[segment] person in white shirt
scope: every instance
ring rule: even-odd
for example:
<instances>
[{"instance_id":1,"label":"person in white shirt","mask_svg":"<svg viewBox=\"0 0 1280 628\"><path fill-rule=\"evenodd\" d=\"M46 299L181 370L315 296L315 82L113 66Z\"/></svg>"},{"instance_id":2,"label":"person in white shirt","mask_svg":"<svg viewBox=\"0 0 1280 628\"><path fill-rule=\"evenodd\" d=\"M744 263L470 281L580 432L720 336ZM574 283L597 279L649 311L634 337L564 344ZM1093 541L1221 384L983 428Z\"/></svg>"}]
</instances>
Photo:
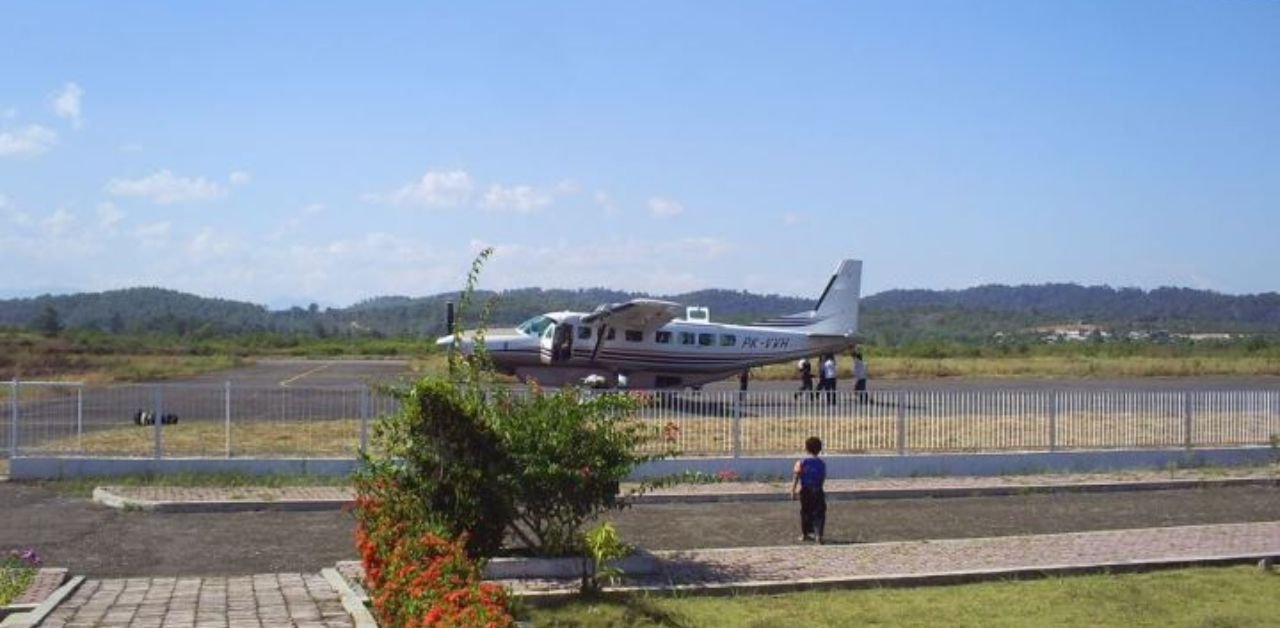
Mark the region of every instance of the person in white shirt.
<instances>
[{"instance_id":1,"label":"person in white shirt","mask_svg":"<svg viewBox=\"0 0 1280 628\"><path fill-rule=\"evenodd\" d=\"M823 389L827 391L827 397L829 404L834 405L836 400L837 365L834 354L828 354L824 355L820 372L821 376L819 385L819 389Z\"/></svg>"}]
</instances>

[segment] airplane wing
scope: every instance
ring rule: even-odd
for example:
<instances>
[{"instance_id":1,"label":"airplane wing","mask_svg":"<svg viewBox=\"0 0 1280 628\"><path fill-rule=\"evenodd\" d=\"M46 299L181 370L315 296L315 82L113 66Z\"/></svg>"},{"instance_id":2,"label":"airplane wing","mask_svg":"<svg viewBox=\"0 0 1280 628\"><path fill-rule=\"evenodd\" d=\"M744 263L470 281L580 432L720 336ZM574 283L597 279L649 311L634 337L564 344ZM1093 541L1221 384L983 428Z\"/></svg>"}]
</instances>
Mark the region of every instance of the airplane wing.
<instances>
[{"instance_id":1,"label":"airplane wing","mask_svg":"<svg viewBox=\"0 0 1280 628\"><path fill-rule=\"evenodd\" d=\"M617 327L651 328L659 327L676 318L682 313L683 309L681 305L673 302L650 299L634 299L624 303L617 303L599 306L596 310L580 319L583 323L588 324L607 322L610 326Z\"/></svg>"}]
</instances>

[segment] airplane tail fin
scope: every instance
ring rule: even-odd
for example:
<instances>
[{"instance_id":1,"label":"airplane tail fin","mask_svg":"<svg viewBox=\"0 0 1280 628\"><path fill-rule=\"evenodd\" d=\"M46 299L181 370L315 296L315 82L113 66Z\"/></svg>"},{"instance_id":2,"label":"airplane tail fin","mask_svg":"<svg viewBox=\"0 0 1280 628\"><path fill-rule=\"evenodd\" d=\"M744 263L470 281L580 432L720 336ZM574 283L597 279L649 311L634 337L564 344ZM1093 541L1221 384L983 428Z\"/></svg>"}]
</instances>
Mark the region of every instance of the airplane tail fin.
<instances>
[{"instance_id":1,"label":"airplane tail fin","mask_svg":"<svg viewBox=\"0 0 1280 628\"><path fill-rule=\"evenodd\" d=\"M813 335L836 336L854 336L858 330L861 274L862 264L861 260L843 260L829 280L815 308L810 311L763 321L760 325L793 328Z\"/></svg>"}]
</instances>

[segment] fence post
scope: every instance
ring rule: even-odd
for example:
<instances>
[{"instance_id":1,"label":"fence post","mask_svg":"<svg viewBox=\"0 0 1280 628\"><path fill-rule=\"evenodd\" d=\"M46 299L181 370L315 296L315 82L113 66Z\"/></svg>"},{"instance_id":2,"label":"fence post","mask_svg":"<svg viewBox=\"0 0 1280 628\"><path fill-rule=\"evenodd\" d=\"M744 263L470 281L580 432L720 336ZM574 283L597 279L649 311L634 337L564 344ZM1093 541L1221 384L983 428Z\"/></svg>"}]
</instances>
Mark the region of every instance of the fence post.
<instances>
[{"instance_id":1,"label":"fence post","mask_svg":"<svg viewBox=\"0 0 1280 628\"><path fill-rule=\"evenodd\" d=\"M153 457L158 460L162 458L162 434L163 412L163 394L160 386L156 385L153 389L153 436L154 440L153 449Z\"/></svg>"},{"instance_id":2,"label":"fence post","mask_svg":"<svg viewBox=\"0 0 1280 628\"><path fill-rule=\"evenodd\" d=\"M10 460L17 458L19 452L18 437L19 403L18 404L19 384L16 375L10 384L11 388L10 401Z\"/></svg>"},{"instance_id":3,"label":"fence post","mask_svg":"<svg viewBox=\"0 0 1280 628\"><path fill-rule=\"evenodd\" d=\"M232 419L231 404L231 383L228 379L224 384L224 405L225 425L224 429L225 451L225 458L229 459L232 457L231 438L231 423Z\"/></svg>"},{"instance_id":4,"label":"fence post","mask_svg":"<svg viewBox=\"0 0 1280 628\"><path fill-rule=\"evenodd\" d=\"M897 418L897 453L900 455L905 455L907 448L906 409L903 391L899 390L896 394Z\"/></svg>"},{"instance_id":5,"label":"fence post","mask_svg":"<svg viewBox=\"0 0 1280 628\"><path fill-rule=\"evenodd\" d=\"M1049 390L1048 409L1049 451L1053 452L1057 450L1057 413L1058 407L1056 390Z\"/></svg>"},{"instance_id":6,"label":"fence post","mask_svg":"<svg viewBox=\"0 0 1280 628\"><path fill-rule=\"evenodd\" d=\"M733 418L731 439L732 457L736 459L740 457L741 453L741 420L743 412L744 397L747 393L744 391L739 391L735 408L735 412Z\"/></svg>"},{"instance_id":7,"label":"fence post","mask_svg":"<svg viewBox=\"0 0 1280 628\"><path fill-rule=\"evenodd\" d=\"M77 398L77 407L76 411L77 421L77 450L82 454L84 453L83 442L83 384L76 386Z\"/></svg>"},{"instance_id":8,"label":"fence post","mask_svg":"<svg viewBox=\"0 0 1280 628\"><path fill-rule=\"evenodd\" d=\"M1187 450L1193 449L1193 426L1192 403L1192 392L1184 392L1184 406L1183 410L1184 420L1184 445Z\"/></svg>"},{"instance_id":9,"label":"fence post","mask_svg":"<svg viewBox=\"0 0 1280 628\"><path fill-rule=\"evenodd\" d=\"M368 442L368 437L370 414L371 394L370 390L367 386L362 389L360 397L360 411L359 452L362 454L366 453Z\"/></svg>"}]
</instances>

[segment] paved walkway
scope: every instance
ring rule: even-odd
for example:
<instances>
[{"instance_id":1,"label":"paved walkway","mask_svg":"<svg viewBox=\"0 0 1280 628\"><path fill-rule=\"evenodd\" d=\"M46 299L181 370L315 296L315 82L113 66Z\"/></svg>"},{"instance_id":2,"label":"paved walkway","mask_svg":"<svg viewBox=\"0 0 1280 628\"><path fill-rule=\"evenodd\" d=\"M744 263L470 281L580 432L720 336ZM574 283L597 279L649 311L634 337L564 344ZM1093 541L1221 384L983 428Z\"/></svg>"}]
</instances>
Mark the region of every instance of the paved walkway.
<instances>
[{"instance_id":1,"label":"paved walkway","mask_svg":"<svg viewBox=\"0 0 1280 628\"><path fill-rule=\"evenodd\" d=\"M87 580L40 623L40 627L123 627L148 628L176 627L269 628L283 626L325 628L354 627L356 623L344 608L339 594L325 578L318 574L266 574L240 577L125 579Z\"/></svg>"},{"instance_id":2,"label":"paved walkway","mask_svg":"<svg viewBox=\"0 0 1280 628\"><path fill-rule=\"evenodd\" d=\"M1077 474L1033 474L1009 476L970 477L875 478L851 480L829 480L826 487L829 498L855 497L862 498L918 497L954 494L1003 494L1034 491L1069 490L1124 490L1280 482L1280 466L1242 470L1196 469ZM263 508L288 509L336 509L352 500L353 493L350 487L236 487L108 486L97 490L95 499L113 506L175 511L209 511ZM640 497L643 502L742 501L788 499L789 481L768 482L718 482L698 484L681 484L653 490Z\"/></svg>"},{"instance_id":3,"label":"paved walkway","mask_svg":"<svg viewBox=\"0 0 1280 628\"><path fill-rule=\"evenodd\" d=\"M1097 570L1231 562L1250 562L1280 555L1280 521L1274 522L1173 527L1045 535L846 545L796 544L792 546L653 552L653 570L629 578L621 589L778 591L820 586L880 586L901 583L927 584L998 578L1028 574L1067 573ZM518 593L538 595L572 594L579 583L574 579L538 579L500 580ZM358 562L343 562L337 568L357 588L363 574Z\"/></svg>"}]
</instances>

